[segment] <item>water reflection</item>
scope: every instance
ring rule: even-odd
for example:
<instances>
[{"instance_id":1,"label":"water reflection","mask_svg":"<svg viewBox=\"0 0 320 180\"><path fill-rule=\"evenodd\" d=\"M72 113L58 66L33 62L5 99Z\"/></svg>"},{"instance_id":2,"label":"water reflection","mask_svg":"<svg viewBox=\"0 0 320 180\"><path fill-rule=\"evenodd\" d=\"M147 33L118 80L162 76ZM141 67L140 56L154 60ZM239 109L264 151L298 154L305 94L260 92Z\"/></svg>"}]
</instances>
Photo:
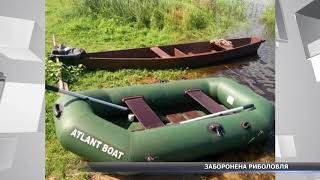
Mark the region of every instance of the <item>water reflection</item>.
<instances>
[{"instance_id":1,"label":"water reflection","mask_svg":"<svg viewBox=\"0 0 320 180\"><path fill-rule=\"evenodd\" d=\"M271 1L266 0L262 1L252 1L249 6L247 15L249 20L249 25L244 27L237 28L228 32L226 37L244 37L254 35L256 35L266 39L266 42L261 45L258 51L258 55L254 56L237 59L230 61L224 64L194 70L194 71L205 74L209 77L226 77L234 80L246 85L256 92L274 103L275 97L275 63L274 59L275 57L274 34L270 34L264 24L260 20L261 15L266 5Z\"/></svg>"},{"instance_id":2,"label":"water reflection","mask_svg":"<svg viewBox=\"0 0 320 180\"><path fill-rule=\"evenodd\" d=\"M252 35L256 35L263 38L267 41L261 45L258 51L258 55L254 56L236 59L223 64L194 70L199 73L205 74L209 77L226 77L234 80L249 87L254 91L274 103L275 103L275 49L274 32L268 32L268 28L261 22L260 18L263 11L268 4L273 2L269 0L256 1L254 0L247 0L251 2L247 13L249 24L248 26L238 27L228 32L226 38L232 38L247 37ZM241 159L240 157L239 161L252 161L259 159L259 152L264 152L267 159L274 156L274 130L270 134L266 144L262 145L256 145L243 152L244 155L254 159L247 158ZM229 158L235 160L232 154L236 154L242 157L240 152L229 152L220 156L224 157L220 160L224 161ZM261 159L266 159L263 155Z\"/></svg>"}]
</instances>

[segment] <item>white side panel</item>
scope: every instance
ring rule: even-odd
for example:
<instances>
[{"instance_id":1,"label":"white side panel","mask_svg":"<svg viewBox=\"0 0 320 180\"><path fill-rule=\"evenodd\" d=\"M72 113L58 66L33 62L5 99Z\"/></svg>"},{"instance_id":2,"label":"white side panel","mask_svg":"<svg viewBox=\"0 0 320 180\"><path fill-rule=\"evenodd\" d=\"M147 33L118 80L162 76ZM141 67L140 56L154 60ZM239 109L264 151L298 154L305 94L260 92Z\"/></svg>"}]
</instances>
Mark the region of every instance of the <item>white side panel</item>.
<instances>
[{"instance_id":1,"label":"white side panel","mask_svg":"<svg viewBox=\"0 0 320 180\"><path fill-rule=\"evenodd\" d=\"M16 152L17 140L15 137L4 138L0 137L0 172L6 169L7 169L11 168L13 163L15 152Z\"/></svg>"},{"instance_id":2,"label":"white side panel","mask_svg":"<svg viewBox=\"0 0 320 180\"><path fill-rule=\"evenodd\" d=\"M296 157L296 149L295 145L294 138L293 136L283 135L277 135L276 138L276 145L277 143L276 151L278 154L277 153L276 157L285 158L292 157Z\"/></svg>"},{"instance_id":3,"label":"white side panel","mask_svg":"<svg viewBox=\"0 0 320 180\"><path fill-rule=\"evenodd\" d=\"M312 64L316 79L317 82L320 82L320 55L316 56L315 56L311 58L310 59Z\"/></svg>"},{"instance_id":4,"label":"white side panel","mask_svg":"<svg viewBox=\"0 0 320 180\"><path fill-rule=\"evenodd\" d=\"M37 131L44 99L44 85L38 84L28 84L20 83L6 82L5 88L4 88L2 97L0 105L0 116L1 114L0 122L1 126L0 127L0 133L7 133L30 132L35 132Z\"/></svg>"},{"instance_id":5,"label":"white side panel","mask_svg":"<svg viewBox=\"0 0 320 180\"><path fill-rule=\"evenodd\" d=\"M42 60L32 51L28 49L18 48L12 48L4 47L0 47L0 53L5 56L6 56L6 58L13 60L30 61L41 62Z\"/></svg>"},{"instance_id":6,"label":"white side panel","mask_svg":"<svg viewBox=\"0 0 320 180\"><path fill-rule=\"evenodd\" d=\"M320 54L320 39L318 39L312 42L307 45L308 47L309 53L311 57L315 56Z\"/></svg>"},{"instance_id":7,"label":"white side panel","mask_svg":"<svg viewBox=\"0 0 320 180\"><path fill-rule=\"evenodd\" d=\"M0 25L1 29L0 38L0 47L21 48L23 48L28 49L33 31L34 25L35 25L34 21L15 18L7 17L0 16Z\"/></svg>"}]
</instances>

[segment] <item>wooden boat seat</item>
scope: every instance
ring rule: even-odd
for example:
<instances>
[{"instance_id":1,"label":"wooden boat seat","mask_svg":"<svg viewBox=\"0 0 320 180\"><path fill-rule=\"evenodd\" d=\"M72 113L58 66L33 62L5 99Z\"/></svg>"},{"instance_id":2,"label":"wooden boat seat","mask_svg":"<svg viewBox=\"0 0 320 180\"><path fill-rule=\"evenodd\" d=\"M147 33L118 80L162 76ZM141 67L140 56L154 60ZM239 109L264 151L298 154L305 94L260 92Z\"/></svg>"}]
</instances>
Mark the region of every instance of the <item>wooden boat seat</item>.
<instances>
[{"instance_id":1,"label":"wooden boat seat","mask_svg":"<svg viewBox=\"0 0 320 180\"><path fill-rule=\"evenodd\" d=\"M189 90L185 91L185 95L186 94L196 101L209 111L210 113L214 113L224 111L225 109L219 104L207 95L204 93L199 89L195 89L193 90Z\"/></svg>"},{"instance_id":2,"label":"wooden boat seat","mask_svg":"<svg viewBox=\"0 0 320 180\"><path fill-rule=\"evenodd\" d=\"M158 47L153 47L149 49L152 51L160 57L163 58L170 58L171 56L164 51Z\"/></svg>"},{"instance_id":3,"label":"wooden boat seat","mask_svg":"<svg viewBox=\"0 0 320 180\"><path fill-rule=\"evenodd\" d=\"M186 57L187 55L178 49L176 48L174 48L174 51L175 57Z\"/></svg>"},{"instance_id":4,"label":"wooden boat seat","mask_svg":"<svg viewBox=\"0 0 320 180\"><path fill-rule=\"evenodd\" d=\"M139 120L144 127L145 129L149 129L153 128L160 127L164 126L164 124L160 119L155 113L144 100L143 96L134 96L132 97L126 97L122 99L126 104L130 110L134 113L135 117Z\"/></svg>"}]
</instances>

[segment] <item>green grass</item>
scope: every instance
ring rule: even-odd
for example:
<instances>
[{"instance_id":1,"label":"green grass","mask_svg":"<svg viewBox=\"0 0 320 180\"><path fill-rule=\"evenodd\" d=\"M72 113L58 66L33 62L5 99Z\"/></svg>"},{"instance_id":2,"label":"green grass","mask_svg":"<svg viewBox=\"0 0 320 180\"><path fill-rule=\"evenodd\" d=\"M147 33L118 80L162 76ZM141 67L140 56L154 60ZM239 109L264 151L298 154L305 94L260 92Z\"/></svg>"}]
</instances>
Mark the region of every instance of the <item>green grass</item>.
<instances>
[{"instance_id":1,"label":"green grass","mask_svg":"<svg viewBox=\"0 0 320 180\"><path fill-rule=\"evenodd\" d=\"M270 36L271 34L273 38L274 37L275 31L275 1L273 0L273 1L270 5L266 7L260 19L261 19L261 21L266 25L267 33L268 31Z\"/></svg>"},{"instance_id":2,"label":"green grass","mask_svg":"<svg viewBox=\"0 0 320 180\"><path fill-rule=\"evenodd\" d=\"M239 0L151 0L46 0L46 54L50 52L52 45L52 34L55 34L57 42L76 47L80 47L90 51L108 50L149 46L191 41L203 39L220 38L231 29L241 24L245 24L246 2ZM82 65L77 66L63 66L62 71L63 80L69 84L69 88L73 91L100 88L108 88L158 82L160 80L175 80L183 78L196 78L204 76L184 69L158 70L154 71L142 70L119 70L114 72L104 71L88 71ZM63 149L56 138L52 110L52 106L57 98L56 94L46 92L46 178L69 179L87 179L91 174L84 172L80 169L84 163L79 157ZM57 84L57 64L46 60L46 83Z\"/></svg>"},{"instance_id":3,"label":"green grass","mask_svg":"<svg viewBox=\"0 0 320 180\"><path fill-rule=\"evenodd\" d=\"M140 47L194 40L222 37L227 31L240 24L245 22L245 3L241 0L187 0L183 1L173 0L130 0L126 1L118 0L55 0L57 1L49 0L46 3L46 29L47 37L46 42L51 48L52 42L52 34L56 34L58 43L65 43L72 46L79 46L89 51L94 51L110 49L117 49L133 47ZM83 4L92 4L89 8ZM125 4L130 2L130 6Z\"/></svg>"}]
</instances>

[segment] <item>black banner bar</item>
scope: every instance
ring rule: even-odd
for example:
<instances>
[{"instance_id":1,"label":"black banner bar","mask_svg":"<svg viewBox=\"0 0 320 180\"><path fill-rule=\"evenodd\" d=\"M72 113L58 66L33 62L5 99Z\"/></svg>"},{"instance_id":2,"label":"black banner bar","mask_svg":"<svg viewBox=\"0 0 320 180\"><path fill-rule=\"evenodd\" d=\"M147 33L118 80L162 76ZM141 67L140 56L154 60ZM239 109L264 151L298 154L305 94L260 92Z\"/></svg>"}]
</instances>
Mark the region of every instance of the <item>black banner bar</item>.
<instances>
[{"instance_id":1,"label":"black banner bar","mask_svg":"<svg viewBox=\"0 0 320 180\"><path fill-rule=\"evenodd\" d=\"M230 172L294 172L304 172L308 171L312 172L316 171L320 171L320 163L270 163L242 162L244 163L238 162L189 162L153 162L145 163L147 162L124 163L106 163L98 162L92 163L92 162L87 164L87 169L90 171L100 172L117 173L142 173L146 174L153 173L192 173L197 173Z\"/></svg>"}]
</instances>

